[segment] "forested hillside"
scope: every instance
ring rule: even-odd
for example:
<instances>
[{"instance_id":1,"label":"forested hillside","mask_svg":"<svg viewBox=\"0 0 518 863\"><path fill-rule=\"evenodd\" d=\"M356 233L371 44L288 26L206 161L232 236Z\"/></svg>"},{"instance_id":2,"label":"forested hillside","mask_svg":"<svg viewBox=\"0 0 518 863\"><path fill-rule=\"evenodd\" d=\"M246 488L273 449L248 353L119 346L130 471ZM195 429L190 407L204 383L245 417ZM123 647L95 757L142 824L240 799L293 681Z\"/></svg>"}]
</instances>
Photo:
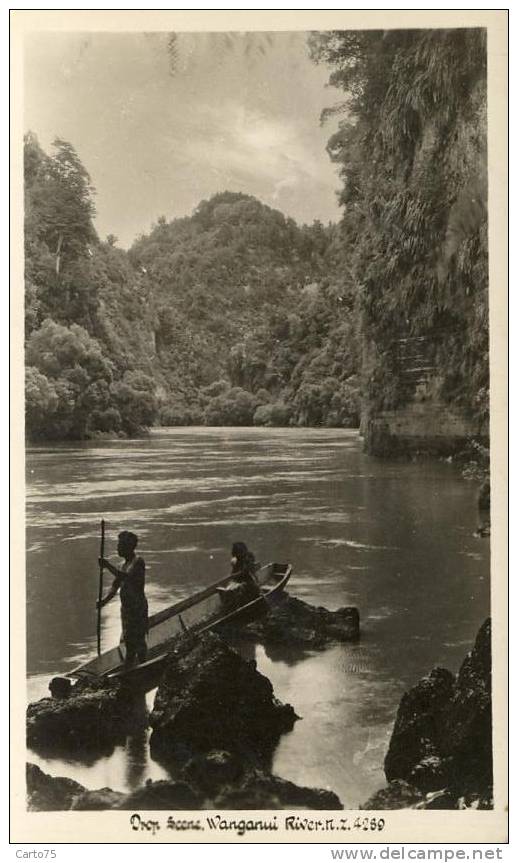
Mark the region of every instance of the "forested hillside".
<instances>
[{"instance_id":1,"label":"forested hillside","mask_svg":"<svg viewBox=\"0 0 518 863\"><path fill-rule=\"evenodd\" d=\"M70 144L56 139L51 157L44 153L33 135L27 135L25 143L25 255L26 368L26 427L29 438L75 439L101 432L133 435L154 422L157 415L153 369L148 345L151 320L149 287L128 262L126 254L99 240L93 227L93 190L89 176Z\"/></svg>"},{"instance_id":2,"label":"forested hillside","mask_svg":"<svg viewBox=\"0 0 518 863\"><path fill-rule=\"evenodd\" d=\"M167 223L161 219L149 235L138 240L128 254L137 271L145 272L156 307L156 362L164 387L161 419L164 424L200 423L212 424L302 424L357 425L359 416L357 370L357 350L352 297L348 292L339 266L342 250L339 228L316 224L299 228L295 222L247 195L226 192L201 203L191 217Z\"/></svg>"},{"instance_id":3,"label":"forested hillside","mask_svg":"<svg viewBox=\"0 0 518 863\"><path fill-rule=\"evenodd\" d=\"M399 339L419 337L427 349L429 365L436 371L425 387L445 401L469 411L483 423L487 419L489 406L486 131L486 30L461 29L457 30L407 30L319 33L311 37L312 59L332 67L330 82L344 91L344 102L336 106L339 128L329 141L330 156L340 165L343 184L341 199L344 206L343 238L359 304L363 347L362 389L367 412L399 407L413 395L405 384L398 360Z\"/></svg>"},{"instance_id":4,"label":"forested hillside","mask_svg":"<svg viewBox=\"0 0 518 863\"><path fill-rule=\"evenodd\" d=\"M341 31L312 34L308 42L313 61L331 66L330 82L344 91L344 102L327 112L338 116L338 128L329 141L329 155L341 168L343 217L338 225L300 225L247 194L222 192L199 204L192 215L169 222L163 217L125 253L112 235L102 242L94 232L94 188L71 144L57 139L51 154L44 153L31 133L25 140L27 431L31 437L79 438L104 433L132 435L153 424L358 426L361 395L364 419L386 409L398 409L417 396L402 371L401 347L417 339L422 362L431 370L419 384L419 397L458 407L484 425L489 409L485 30L467 30Z\"/></svg>"},{"instance_id":5,"label":"forested hillside","mask_svg":"<svg viewBox=\"0 0 518 863\"><path fill-rule=\"evenodd\" d=\"M93 228L94 193L89 176L70 144L56 140L52 155L45 154L31 134L25 141L26 239L27 430L31 437L77 438L103 433L136 434L150 424L247 424L357 425L359 420L355 302L348 279L343 277L343 243L339 227L316 224L300 227L281 213L244 194L222 193L200 203L192 216L168 222L161 217L148 236L142 236L127 253L117 248L114 236L101 243Z\"/></svg>"}]
</instances>

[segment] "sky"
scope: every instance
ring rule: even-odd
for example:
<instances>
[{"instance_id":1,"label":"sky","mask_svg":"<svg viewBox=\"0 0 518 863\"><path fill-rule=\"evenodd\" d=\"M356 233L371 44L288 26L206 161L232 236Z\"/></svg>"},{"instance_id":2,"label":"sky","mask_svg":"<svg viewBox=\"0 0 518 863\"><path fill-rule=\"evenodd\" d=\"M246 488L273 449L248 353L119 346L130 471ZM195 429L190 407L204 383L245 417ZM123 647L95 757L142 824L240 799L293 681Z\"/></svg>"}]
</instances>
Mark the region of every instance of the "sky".
<instances>
[{"instance_id":1,"label":"sky","mask_svg":"<svg viewBox=\"0 0 518 863\"><path fill-rule=\"evenodd\" d=\"M162 215L168 219L191 214L200 201L224 190L245 192L301 222L338 220L340 213L335 195L341 184L325 148L337 122L320 126L320 112L340 99L340 92L326 85L330 71L309 61L305 33L219 33L177 34L171 49L168 33L51 33L28 34L25 45L24 128L34 132L47 153L55 136L72 143L96 187L96 227L102 240L111 232L119 238L119 245L126 248Z\"/></svg>"}]
</instances>

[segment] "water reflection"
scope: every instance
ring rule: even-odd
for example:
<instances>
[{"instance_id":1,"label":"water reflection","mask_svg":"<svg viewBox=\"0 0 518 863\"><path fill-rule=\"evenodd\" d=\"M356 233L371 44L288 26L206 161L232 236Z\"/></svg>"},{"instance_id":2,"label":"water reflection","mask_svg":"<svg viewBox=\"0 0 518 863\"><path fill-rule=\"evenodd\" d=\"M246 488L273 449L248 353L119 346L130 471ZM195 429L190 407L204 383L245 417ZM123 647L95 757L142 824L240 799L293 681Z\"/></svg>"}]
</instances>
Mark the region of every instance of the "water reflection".
<instances>
[{"instance_id":1,"label":"water reflection","mask_svg":"<svg viewBox=\"0 0 518 863\"><path fill-rule=\"evenodd\" d=\"M149 757L148 734L146 726L141 728L128 736L126 741L125 750L127 764L126 779L126 785L130 788L136 788L143 784L146 773Z\"/></svg>"}]
</instances>

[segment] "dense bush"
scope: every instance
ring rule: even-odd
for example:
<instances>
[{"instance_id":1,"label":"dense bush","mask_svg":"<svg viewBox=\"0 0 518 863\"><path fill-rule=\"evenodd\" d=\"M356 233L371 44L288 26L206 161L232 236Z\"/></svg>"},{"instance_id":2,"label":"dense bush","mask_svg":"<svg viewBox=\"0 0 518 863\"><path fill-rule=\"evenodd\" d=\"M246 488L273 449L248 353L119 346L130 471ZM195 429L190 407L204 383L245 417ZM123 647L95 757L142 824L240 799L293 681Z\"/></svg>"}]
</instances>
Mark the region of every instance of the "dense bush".
<instances>
[{"instance_id":1,"label":"dense bush","mask_svg":"<svg viewBox=\"0 0 518 863\"><path fill-rule=\"evenodd\" d=\"M291 417L291 412L289 407L285 404L281 402L275 402L259 405L255 411L253 418L253 422L255 426L262 426L281 427L289 425Z\"/></svg>"},{"instance_id":2,"label":"dense bush","mask_svg":"<svg viewBox=\"0 0 518 863\"><path fill-rule=\"evenodd\" d=\"M220 395L212 397L206 406L204 414L205 424L209 426L245 426L252 425L254 414L258 401L252 394L238 387L234 387Z\"/></svg>"},{"instance_id":3,"label":"dense bush","mask_svg":"<svg viewBox=\"0 0 518 863\"><path fill-rule=\"evenodd\" d=\"M26 332L26 432L30 439L79 439L100 433L137 434L155 421L157 407L152 370L143 350L142 335L146 318L154 313L141 286L141 279L127 260L127 255L114 247L114 238L105 244L99 242L92 223L94 193L89 176L71 145L61 140L55 140L51 157L43 152L33 134L25 138L25 259L26 297L25 310Z\"/></svg>"},{"instance_id":4,"label":"dense bush","mask_svg":"<svg viewBox=\"0 0 518 863\"><path fill-rule=\"evenodd\" d=\"M149 234L136 242L128 254L136 267L145 269L157 315L156 343L157 359L167 393L160 414L161 424L188 424L194 411L197 420L201 411L205 424L227 424L309 422L310 414L297 403L297 388L305 383L305 373L316 379L323 375L336 377L340 385L358 371L358 347L355 304L340 229L335 226L324 227L320 222L301 227L250 196L225 192L201 203L191 218L177 219L169 223L162 217ZM319 412L320 422L327 423L327 410L333 411L333 423L351 425L358 412L337 410L326 403ZM261 409L254 420L256 408L268 404L285 403L289 411L270 408ZM229 391L236 388L248 395L229 395Z\"/></svg>"},{"instance_id":5,"label":"dense bush","mask_svg":"<svg viewBox=\"0 0 518 863\"><path fill-rule=\"evenodd\" d=\"M156 409L155 399L152 393L153 382L142 373L127 371L120 380L114 380L114 365L104 356L100 344L76 323L66 327L47 318L39 329L33 331L27 343L26 353L28 366L26 376L26 419L28 435L32 438L79 439L96 432L120 432L131 435L141 431L153 422Z\"/></svg>"},{"instance_id":6,"label":"dense bush","mask_svg":"<svg viewBox=\"0 0 518 863\"><path fill-rule=\"evenodd\" d=\"M330 83L343 90L345 101L334 109L340 115L339 129L329 140L329 152L340 167L343 184L341 200L345 208L341 229L344 245L348 252L348 265L358 298L363 342L363 394L371 411L399 405L412 395L403 385L397 357L397 338L428 335L435 351L434 361L441 384L442 398L463 406L482 419L488 416L488 313L486 131L486 30L461 28L448 30L331 31L311 36L312 57L331 66Z\"/></svg>"}]
</instances>

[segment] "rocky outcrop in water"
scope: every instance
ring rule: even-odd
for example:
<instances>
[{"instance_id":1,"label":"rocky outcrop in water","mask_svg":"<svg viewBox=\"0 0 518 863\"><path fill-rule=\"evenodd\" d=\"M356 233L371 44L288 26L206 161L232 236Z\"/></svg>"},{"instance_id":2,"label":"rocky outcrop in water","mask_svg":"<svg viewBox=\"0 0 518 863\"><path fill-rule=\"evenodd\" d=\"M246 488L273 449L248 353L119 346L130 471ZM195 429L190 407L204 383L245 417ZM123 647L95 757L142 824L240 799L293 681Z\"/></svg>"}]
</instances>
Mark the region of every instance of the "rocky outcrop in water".
<instances>
[{"instance_id":1,"label":"rocky outcrop in water","mask_svg":"<svg viewBox=\"0 0 518 863\"><path fill-rule=\"evenodd\" d=\"M322 607L315 607L295 597L287 596L282 602L271 610L268 615L241 628L236 633L239 637L256 641L266 644L275 644L311 648L321 648L333 642L348 642L357 640L360 635L359 609L352 607L343 607L334 612Z\"/></svg>"},{"instance_id":2,"label":"rocky outcrop in water","mask_svg":"<svg viewBox=\"0 0 518 863\"><path fill-rule=\"evenodd\" d=\"M199 808L204 799L197 791L184 782L166 781L149 782L129 794L115 791L110 788L88 790L80 784L64 777L52 777L33 764L28 764L26 773L27 779L27 798L29 811L80 810L92 810L97 811L111 809L137 810L190 809Z\"/></svg>"},{"instance_id":3,"label":"rocky outcrop in water","mask_svg":"<svg viewBox=\"0 0 518 863\"><path fill-rule=\"evenodd\" d=\"M240 759L228 752L214 751L197 760L195 771L192 763L187 765L183 777L178 780L149 781L143 786L128 794L114 791L109 788L88 790L78 783L62 777L52 777L33 764L27 764L27 791L29 811L100 810L112 809L137 811L158 810L243 809L276 809L280 808L301 809L339 810L344 808L337 795L327 790L302 787L257 768L244 767Z\"/></svg>"},{"instance_id":4,"label":"rocky outcrop in water","mask_svg":"<svg viewBox=\"0 0 518 863\"><path fill-rule=\"evenodd\" d=\"M403 780L395 780L386 787L375 793L361 808L365 810L385 810L407 808L414 808L424 800L424 796L420 791Z\"/></svg>"},{"instance_id":5,"label":"rocky outcrop in water","mask_svg":"<svg viewBox=\"0 0 518 863\"><path fill-rule=\"evenodd\" d=\"M221 750L213 750L205 754L197 756L185 764L182 770L182 777L203 793L208 801L212 801L212 808L241 809L307 808L312 809L343 809L342 804L337 795L331 791L298 786L294 783L274 775L266 769L250 763L239 754Z\"/></svg>"},{"instance_id":6,"label":"rocky outcrop in water","mask_svg":"<svg viewBox=\"0 0 518 863\"><path fill-rule=\"evenodd\" d=\"M150 719L152 730L150 743L152 755L163 762L182 763L195 756L217 748L236 753L251 763L266 763L281 733L292 729L297 716L291 705L282 704L274 696L271 682L257 671L254 662L247 662L220 638L211 632L190 642L182 641L170 654L159 685Z\"/></svg>"},{"instance_id":7,"label":"rocky outcrop in water","mask_svg":"<svg viewBox=\"0 0 518 863\"><path fill-rule=\"evenodd\" d=\"M28 811L61 811L70 809L74 801L85 789L81 784L65 777L52 777L42 771L37 765L29 763L26 767L27 803Z\"/></svg>"},{"instance_id":8,"label":"rocky outcrop in water","mask_svg":"<svg viewBox=\"0 0 518 863\"><path fill-rule=\"evenodd\" d=\"M36 750L79 752L85 750L101 752L123 740L128 730L130 720L134 721L134 697L130 691L117 684L111 686L80 682L70 689L70 694L66 697L54 698L44 698L28 705L26 719L26 736L28 746Z\"/></svg>"},{"instance_id":9,"label":"rocky outcrop in water","mask_svg":"<svg viewBox=\"0 0 518 863\"><path fill-rule=\"evenodd\" d=\"M479 630L474 647L464 661L456 677L445 669L436 668L403 696L398 711L388 751L385 760L385 774L390 784L367 802L363 808L404 808L409 806L423 808L463 808L470 806L481 808L492 808L492 802L491 644L491 626L489 618ZM418 795L420 799L410 804L412 797Z\"/></svg>"}]
</instances>

